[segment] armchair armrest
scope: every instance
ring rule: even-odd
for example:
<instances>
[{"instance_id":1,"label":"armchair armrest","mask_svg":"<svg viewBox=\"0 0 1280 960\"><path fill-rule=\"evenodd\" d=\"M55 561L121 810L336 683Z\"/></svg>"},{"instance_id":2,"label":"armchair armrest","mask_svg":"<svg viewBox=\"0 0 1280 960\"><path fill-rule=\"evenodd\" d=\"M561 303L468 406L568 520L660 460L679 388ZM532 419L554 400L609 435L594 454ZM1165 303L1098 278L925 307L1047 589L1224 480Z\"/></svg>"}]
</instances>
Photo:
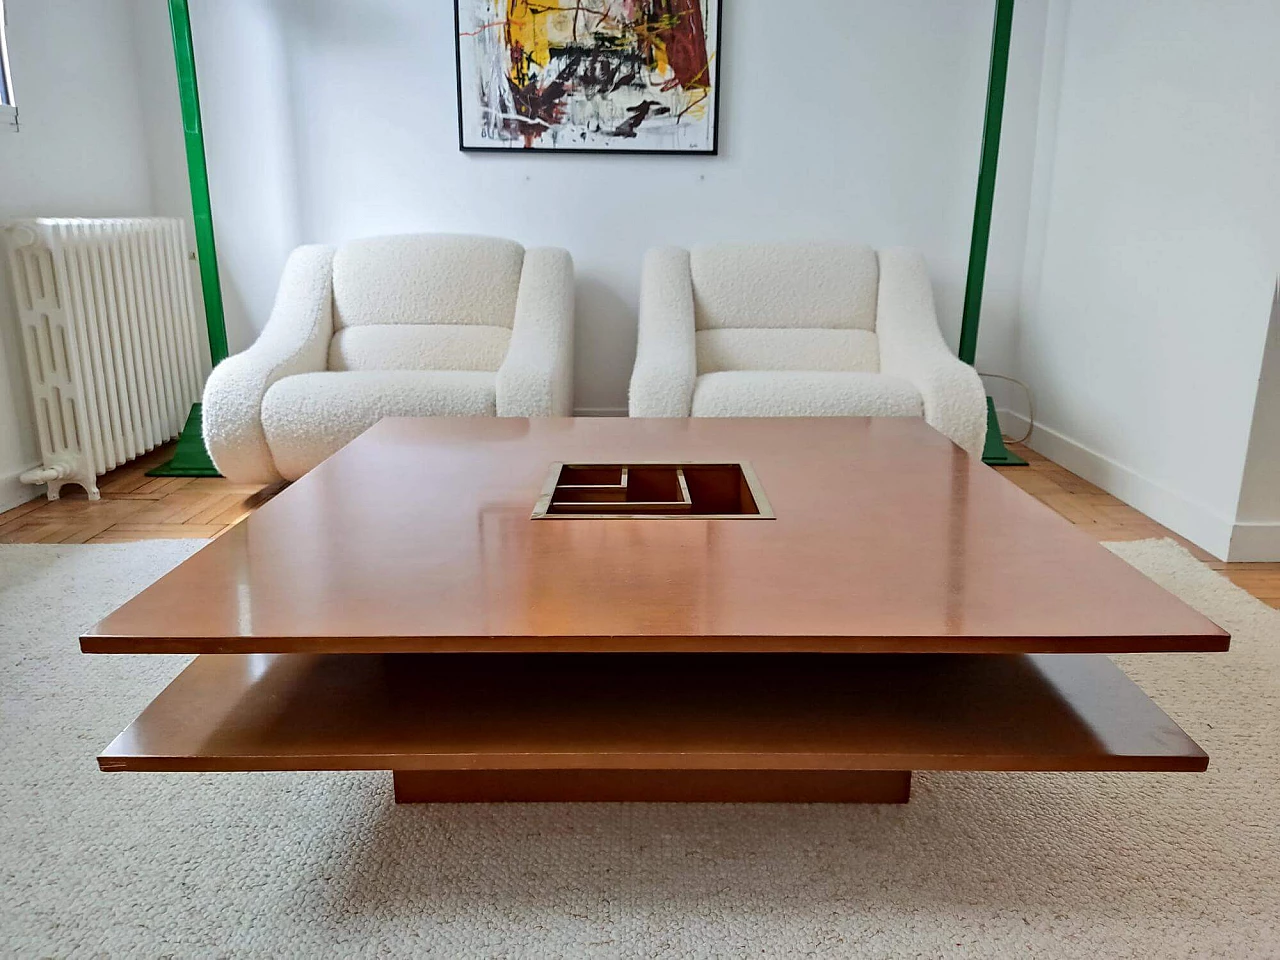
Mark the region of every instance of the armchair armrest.
<instances>
[{"instance_id":1,"label":"armchair armrest","mask_svg":"<svg viewBox=\"0 0 1280 960\"><path fill-rule=\"evenodd\" d=\"M496 375L496 413L502 417L531 417L570 416L572 411L574 311L574 275L572 259L567 251L556 248L534 248L525 252L516 305L512 335L506 356Z\"/></svg>"},{"instance_id":2,"label":"armchair armrest","mask_svg":"<svg viewBox=\"0 0 1280 960\"><path fill-rule=\"evenodd\" d=\"M633 417L689 417L697 373L694 300L689 251L678 248L656 248L646 255L641 283L636 360L629 388L629 415Z\"/></svg>"},{"instance_id":3,"label":"armchair armrest","mask_svg":"<svg viewBox=\"0 0 1280 960\"><path fill-rule=\"evenodd\" d=\"M982 454L986 430L985 390L975 370L952 354L939 330L927 268L921 254L904 248L881 251L876 330L880 348L881 372L910 380L923 397L925 421L975 457Z\"/></svg>"},{"instance_id":4,"label":"armchair armrest","mask_svg":"<svg viewBox=\"0 0 1280 960\"><path fill-rule=\"evenodd\" d=\"M215 465L224 476L237 482L270 482L281 478L266 440L261 421L262 398L276 381L294 374L324 371L333 330L332 305L332 247L313 245L296 248L287 260L269 321L252 347L223 361L213 370L206 384L202 403L204 440Z\"/></svg>"}]
</instances>

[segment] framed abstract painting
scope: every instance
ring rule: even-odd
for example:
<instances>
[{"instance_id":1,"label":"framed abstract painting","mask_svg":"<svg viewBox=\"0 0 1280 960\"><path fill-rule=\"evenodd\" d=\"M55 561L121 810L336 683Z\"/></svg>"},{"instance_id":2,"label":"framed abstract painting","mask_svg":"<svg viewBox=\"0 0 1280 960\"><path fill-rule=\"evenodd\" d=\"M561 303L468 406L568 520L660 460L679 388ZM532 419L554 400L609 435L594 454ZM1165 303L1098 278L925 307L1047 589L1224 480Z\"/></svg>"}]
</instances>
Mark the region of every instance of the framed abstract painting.
<instances>
[{"instance_id":1,"label":"framed abstract painting","mask_svg":"<svg viewBox=\"0 0 1280 960\"><path fill-rule=\"evenodd\" d=\"M717 150L721 0L455 0L459 137L462 150L603 153L715 154Z\"/></svg>"}]
</instances>

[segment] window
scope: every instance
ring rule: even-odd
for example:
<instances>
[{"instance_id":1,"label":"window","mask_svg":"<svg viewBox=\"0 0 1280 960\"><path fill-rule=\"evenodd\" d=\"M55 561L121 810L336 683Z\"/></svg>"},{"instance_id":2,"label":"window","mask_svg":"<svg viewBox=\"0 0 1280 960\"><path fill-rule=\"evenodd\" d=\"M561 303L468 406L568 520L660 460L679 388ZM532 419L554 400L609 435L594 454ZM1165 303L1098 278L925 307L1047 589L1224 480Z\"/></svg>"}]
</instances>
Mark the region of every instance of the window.
<instances>
[{"instance_id":1,"label":"window","mask_svg":"<svg viewBox=\"0 0 1280 960\"><path fill-rule=\"evenodd\" d=\"M0 129L17 129L17 109L14 97L12 80L9 65L9 57L5 30L6 22L4 0L0 0Z\"/></svg>"}]
</instances>

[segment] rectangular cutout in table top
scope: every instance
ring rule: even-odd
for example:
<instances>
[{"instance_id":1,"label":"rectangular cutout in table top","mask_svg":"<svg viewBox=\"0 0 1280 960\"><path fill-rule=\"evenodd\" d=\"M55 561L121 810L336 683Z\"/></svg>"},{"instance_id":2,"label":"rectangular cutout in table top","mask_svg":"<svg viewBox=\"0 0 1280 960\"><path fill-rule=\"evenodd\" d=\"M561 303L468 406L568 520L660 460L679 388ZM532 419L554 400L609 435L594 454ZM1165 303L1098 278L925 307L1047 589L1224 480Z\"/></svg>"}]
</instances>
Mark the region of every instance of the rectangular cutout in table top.
<instances>
[{"instance_id":1,"label":"rectangular cutout in table top","mask_svg":"<svg viewBox=\"0 0 1280 960\"><path fill-rule=\"evenodd\" d=\"M646 517L653 519L773 519L773 512L750 465L744 462L713 463L676 462L670 463L557 463L552 465L543 493L535 507L532 519L608 519Z\"/></svg>"}]
</instances>

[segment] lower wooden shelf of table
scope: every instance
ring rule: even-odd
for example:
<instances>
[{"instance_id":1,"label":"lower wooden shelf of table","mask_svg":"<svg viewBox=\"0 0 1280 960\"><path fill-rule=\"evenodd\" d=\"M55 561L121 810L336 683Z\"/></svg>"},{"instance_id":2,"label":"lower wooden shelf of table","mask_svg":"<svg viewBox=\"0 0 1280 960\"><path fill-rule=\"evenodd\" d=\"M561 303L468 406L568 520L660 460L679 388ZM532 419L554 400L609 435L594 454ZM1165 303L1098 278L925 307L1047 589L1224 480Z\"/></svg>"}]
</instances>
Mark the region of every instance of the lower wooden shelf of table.
<instances>
[{"instance_id":1,"label":"lower wooden shelf of table","mask_svg":"<svg viewBox=\"0 0 1280 960\"><path fill-rule=\"evenodd\" d=\"M1107 657L1100 655L924 655L538 654L524 655L366 654L230 654L198 656L98 758L104 771L393 770L400 801L533 800L754 800L904 802L913 770L1201 771L1207 767L1207 755Z\"/></svg>"}]
</instances>

